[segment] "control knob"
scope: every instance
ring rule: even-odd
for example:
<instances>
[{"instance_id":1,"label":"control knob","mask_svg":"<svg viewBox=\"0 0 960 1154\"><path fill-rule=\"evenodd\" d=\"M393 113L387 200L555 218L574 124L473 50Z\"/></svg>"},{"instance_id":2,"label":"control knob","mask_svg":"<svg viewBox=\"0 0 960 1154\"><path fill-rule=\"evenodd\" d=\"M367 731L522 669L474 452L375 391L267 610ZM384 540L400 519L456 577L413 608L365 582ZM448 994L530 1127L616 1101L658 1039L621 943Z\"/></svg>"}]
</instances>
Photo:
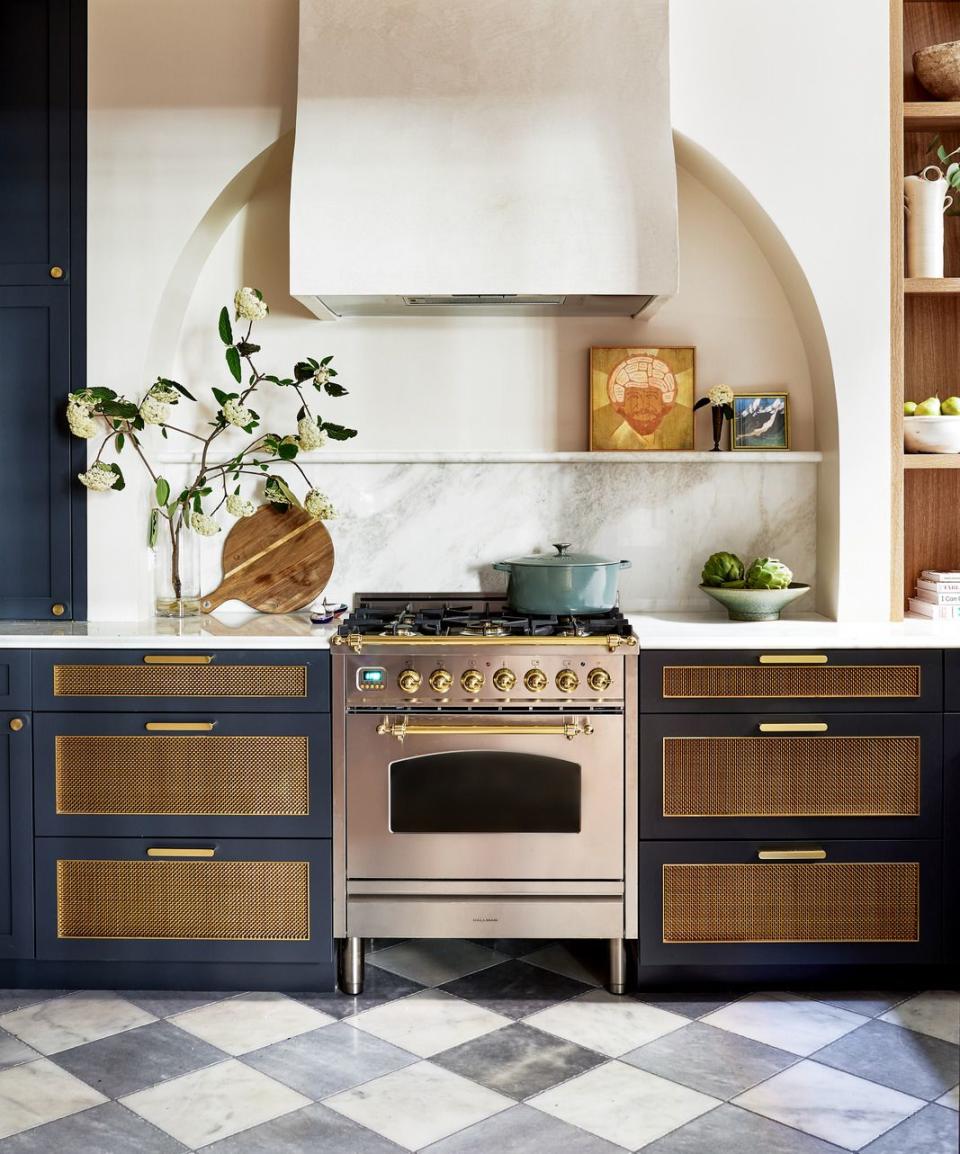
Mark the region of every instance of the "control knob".
<instances>
[{"instance_id":1,"label":"control knob","mask_svg":"<svg viewBox=\"0 0 960 1154\"><path fill-rule=\"evenodd\" d=\"M567 668L563 668L557 674L555 679L557 688L562 693L569 694L573 693L579 687L579 678L574 670Z\"/></svg>"},{"instance_id":2,"label":"control knob","mask_svg":"<svg viewBox=\"0 0 960 1154\"><path fill-rule=\"evenodd\" d=\"M442 694L446 694L450 689L453 683L453 676L447 669L440 668L433 671L430 675L428 680L431 687L435 692Z\"/></svg>"},{"instance_id":3,"label":"control knob","mask_svg":"<svg viewBox=\"0 0 960 1154\"><path fill-rule=\"evenodd\" d=\"M611 681L611 676L605 669L597 667L593 669L588 673L587 680L589 687L596 692L604 692L610 687Z\"/></svg>"},{"instance_id":4,"label":"control knob","mask_svg":"<svg viewBox=\"0 0 960 1154\"><path fill-rule=\"evenodd\" d=\"M541 692L546 688L547 682L547 676L541 669L535 668L531 668L524 674L524 685L528 691L535 693Z\"/></svg>"},{"instance_id":5,"label":"control knob","mask_svg":"<svg viewBox=\"0 0 960 1154\"><path fill-rule=\"evenodd\" d=\"M478 693L483 686L485 681L483 673L478 670L472 668L465 671L462 675L460 681L461 685L465 692L472 694Z\"/></svg>"},{"instance_id":6,"label":"control knob","mask_svg":"<svg viewBox=\"0 0 960 1154\"><path fill-rule=\"evenodd\" d=\"M399 675L397 681L398 686L404 693L411 694L415 693L420 688L422 681L422 677L421 673L413 669L405 669Z\"/></svg>"},{"instance_id":7,"label":"control knob","mask_svg":"<svg viewBox=\"0 0 960 1154\"><path fill-rule=\"evenodd\" d=\"M498 691L506 693L510 692L516 684L517 679L515 673L510 669L506 667L501 667L495 671L491 678L494 686Z\"/></svg>"}]
</instances>

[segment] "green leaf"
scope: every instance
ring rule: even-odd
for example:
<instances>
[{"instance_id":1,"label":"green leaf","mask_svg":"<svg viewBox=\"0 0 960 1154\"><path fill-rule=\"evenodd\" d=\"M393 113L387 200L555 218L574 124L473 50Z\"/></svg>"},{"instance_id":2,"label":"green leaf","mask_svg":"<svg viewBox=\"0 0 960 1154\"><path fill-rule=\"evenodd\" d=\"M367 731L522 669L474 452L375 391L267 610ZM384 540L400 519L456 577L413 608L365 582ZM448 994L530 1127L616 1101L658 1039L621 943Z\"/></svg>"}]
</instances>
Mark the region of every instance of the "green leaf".
<instances>
[{"instance_id":1,"label":"green leaf","mask_svg":"<svg viewBox=\"0 0 960 1154\"><path fill-rule=\"evenodd\" d=\"M729 404L725 404L723 407L724 416L731 421L734 419L734 411L733 406Z\"/></svg>"},{"instance_id":2,"label":"green leaf","mask_svg":"<svg viewBox=\"0 0 960 1154\"><path fill-rule=\"evenodd\" d=\"M321 367L326 367L331 363L333 359L333 355L331 354L321 359L320 364Z\"/></svg>"},{"instance_id":3,"label":"green leaf","mask_svg":"<svg viewBox=\"0 0 960 1154\"><path fill-rule=\"evenodd\" d=\"M294 376L297 382L305 381L311 378L315 371L313 365L308 362L298 362L294 367Z\"/></svg>"},{"instance_id":4,"label":"green leaf","mask_svg":"<svg viewBox=\"0 0 960 1154\"><path fill-rule=\"evenodd\" d=\"M212 391L216 399L221 406L222 407L228 400L237 396L237 394L228 394L216 387L212 387Z\"/></svg>"},{"instance_id":5,"label":"green leaf","mask_svg":"<svg viewBox=\"0 0 960 1154\"><path fill-rule=\"evenodd\" d=\"M118 453L122 452L125 442L125 437L123 432L119 432L115 438L115 446Z\"/></svg>"},{"instance_id":6,"label":"green leaf","mask_svg":"<svg viewBox=\"0 0 960 1154\"><path fill-rule=\"evenodd\" d=\"M321 427L328 435L331 439L339 441L349 440L357 435L357 430L340 425L324 421Z\"/></svg>"},{"instance_id":7,"label":"green leaf","mask_svg":"<svg viewBox=\"0 0 960 1154\"><path fill-rule=\"evenodd\" d=\"M282 508L290 506L302 508L301 504L283 478L275 474L271 474L266 481L264 489L264 495L270 503Z\"/></svg>"},{"instance_id":8,"label":"green leaf","mask_svg":"<svg viewBox=\"0 0 960 1154\"><path fill-rule=\"evenodd\" d=\"M249 356L260 351L261 346L251 342L241 341L236 346L238 352L243 356Z\"/></svg>"},{"instance_id":9,"label":"green leaf","mask_svg":"<svg viewBox=\"0 0 960 1154\"><path fill-rule=\"evenodd\" d=\"M156 487L156 500L159 505L167 506L170 496L170 485L162 476L157 478Z\"/></svg>"},{"instance_id":10,"label":"green leaf","mask_svg":"<svg viewBox=\"0 0 960 1154\"><path fill-rule=\"evenodd\" d=\"M202 512L202 506L201 499L199 494L194 494L193 499L193 508L195 512L200 513Z\"/></svg>"},{"instance_id":11,"label":"green leaf","mask_svg":"<svg viewBox=\"0 0 960 1154\"><path fill-rule=\"evenodd\" d=\"M98 400L109 400L116 397L116 393L112 390L101 387L94 387L87 390L76 390L80 392L86 391L93 397Z\"/></svg>"},{"instance_id":12,"label":"green leaf","mask_svg":"<svg viewBox=\"0 0 960 1154\"><path fill-rule=\"evenodd\" d=\"M116 479L111 487L114 490L119 491L125 489L125 481L120 467L115 463L110 463L107 467L115 474Z\"/></svg>"},{"instance_id":13,"label":"green leaf","mask_svg":"<svg viewBox=\"0 0 960 1154\"><path fill-rule=\"evenodd\" d=\"M172 388L180 392L183 396L192 401L196 401L196 398L180 383L171 379L160 377L158 380L160 384L166 387Z\"/></svg>"},{"instance_id":14,"label":"green leaf","mask_svg":"<svg viewBox=\"0 0 960 1154\"><path fill-rule=\"evenodd\" d=\"M695 403L693 407L694 411L695 411L710 403L709 398L705 396L701 398Z\"/></svg>"},{"instance_id":15,"label":"green leaf","mask_svg":"<svg viewBox=\"0 0 960 1154\"><path fill-rule=\"evenodd\" d=\"M156 547L159 524L159 509L153 508L150 512L148 522L148 547L152 549Z\"/></svg>"},{"instance_id":16,"label":"green leaf","mask_svg":"<svg viewBox=\"0 0 960 1154\"><path fill-rule=\"evenodd\" d=\"M231 346L226 349L225 355L227 364L231 374L239 384L242 378L240 355L235 347Z\"/></svg>"},{"instance_id":17,"label":"green leaf","mask_svg":"<svg viewBox=\"0 0 960 1154\"><path fill-rule=\"evenodd\" d=\"M281 442L278 448L278 455L281 460L292 460L297 456L298 450L298 446L293 443L287 443Z\"/></svg>"},{"instance_id":18,"label":"green leaf","mask_svg":"<svg viewBox=\"0 0 960 1154\"><path fill-rule=\"evenodd\" d=\"M110 400L102 402L101 409L104 415L111 417L117 417L123 419L132 419L138 416L138 407L135 403L116 400Z\"/></svg>"},{"instance_id":19,"label":"green leaf","mask_svg":"<svg viewBox=\"0 0 960 1154\"><path fill-rule=\"evenodd\" d=\"M229 346L233 344L233 339L232 328L227 307L224 306L219 315L218 329L221 339L225 345Z\"/></svg>"},{"instance_id":20,"label":"green leaf","mask_svg":"<svg viewBox=\"0 0 960 1154\"><path fill-rule=\"evenodd\" d=\"M348 394L349 391L342 386L332 381L327 381L324 385L324 389L327 394L332 397L340 397Z\"/></svg>"},{"instance_id":21,"label":"green leaf","mask_svg":"<svg viewBox=\"0 0 960 1154\"><path fill-rule=\"evenodd\" d=\"M313 367L315 370L319 369L320 365L316 359L312 357L308 357L307 360Z\"/></svg>"}]
</instances>

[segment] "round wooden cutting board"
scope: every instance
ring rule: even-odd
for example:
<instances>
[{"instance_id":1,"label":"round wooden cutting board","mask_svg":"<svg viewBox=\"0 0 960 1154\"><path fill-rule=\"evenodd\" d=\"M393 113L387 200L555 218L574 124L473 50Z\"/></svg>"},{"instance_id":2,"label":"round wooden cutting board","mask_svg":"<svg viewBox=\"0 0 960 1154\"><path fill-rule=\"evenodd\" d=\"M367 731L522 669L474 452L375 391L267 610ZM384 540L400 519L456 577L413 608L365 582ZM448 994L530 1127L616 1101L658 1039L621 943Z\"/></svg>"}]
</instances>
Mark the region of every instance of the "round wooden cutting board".
<instances>
[{"instance_id":1,"label":"round wooden cutting board","mask_svg":"<svg viewBox=\"0 0 960 1154\"><path fill-rule=\"evenodd\" d=\"M325 525L295 507L281 513L273 505L264 505L251 517L238 520L225 537L222 560L223 576L220 585L200 601L203 612L209 612L228 600L241 600L252 608L264 613L284 613L301 609L317 598L327 585L334 567L334 546Z\"/></svg>"}]
</instances>

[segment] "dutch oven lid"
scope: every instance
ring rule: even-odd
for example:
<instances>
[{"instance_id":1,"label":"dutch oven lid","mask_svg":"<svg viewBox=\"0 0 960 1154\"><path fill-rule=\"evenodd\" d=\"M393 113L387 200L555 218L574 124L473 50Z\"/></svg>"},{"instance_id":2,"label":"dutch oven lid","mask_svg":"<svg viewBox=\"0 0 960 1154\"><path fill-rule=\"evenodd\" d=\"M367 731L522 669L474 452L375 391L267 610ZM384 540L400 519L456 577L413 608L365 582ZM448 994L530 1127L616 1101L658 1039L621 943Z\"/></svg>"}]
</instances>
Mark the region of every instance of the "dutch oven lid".
<instances>
[{"instance_id":1,"label":"dutch oven lid","mask_svg":"<svg viewBox=\"0 0 960 1154\"><path fill-rule=\"evenodd\" d=\"M508 559L504 564L516 566L550 567L559 565L564 567L575 566L620 565L620 561L611 559L588 553L566 553L570 547L570 543L554 543L552 547L558 551L555 555L545 554L538 554Z\"/></svg>"}]
</instances>

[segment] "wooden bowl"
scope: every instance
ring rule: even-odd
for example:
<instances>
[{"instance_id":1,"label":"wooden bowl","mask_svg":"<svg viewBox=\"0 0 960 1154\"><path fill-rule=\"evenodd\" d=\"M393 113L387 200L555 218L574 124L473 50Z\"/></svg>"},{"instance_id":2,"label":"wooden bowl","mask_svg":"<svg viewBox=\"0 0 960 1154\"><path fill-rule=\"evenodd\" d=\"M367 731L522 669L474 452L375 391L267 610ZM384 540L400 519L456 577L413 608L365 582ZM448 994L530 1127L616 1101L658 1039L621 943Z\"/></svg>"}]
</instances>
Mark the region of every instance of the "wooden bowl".
<instances>
[{"instance_id":1,"label":"wooden bowl","mask_svg":"<svg viewBox=\"0 0 960 1154\"><path fill-rule=\"evenodd\" d=\"M913 54L913 69L918 80L931 95L940 100L960 100L960 41L951 41L929 46L919 50Z\"/></svg>"}]
</instances>

